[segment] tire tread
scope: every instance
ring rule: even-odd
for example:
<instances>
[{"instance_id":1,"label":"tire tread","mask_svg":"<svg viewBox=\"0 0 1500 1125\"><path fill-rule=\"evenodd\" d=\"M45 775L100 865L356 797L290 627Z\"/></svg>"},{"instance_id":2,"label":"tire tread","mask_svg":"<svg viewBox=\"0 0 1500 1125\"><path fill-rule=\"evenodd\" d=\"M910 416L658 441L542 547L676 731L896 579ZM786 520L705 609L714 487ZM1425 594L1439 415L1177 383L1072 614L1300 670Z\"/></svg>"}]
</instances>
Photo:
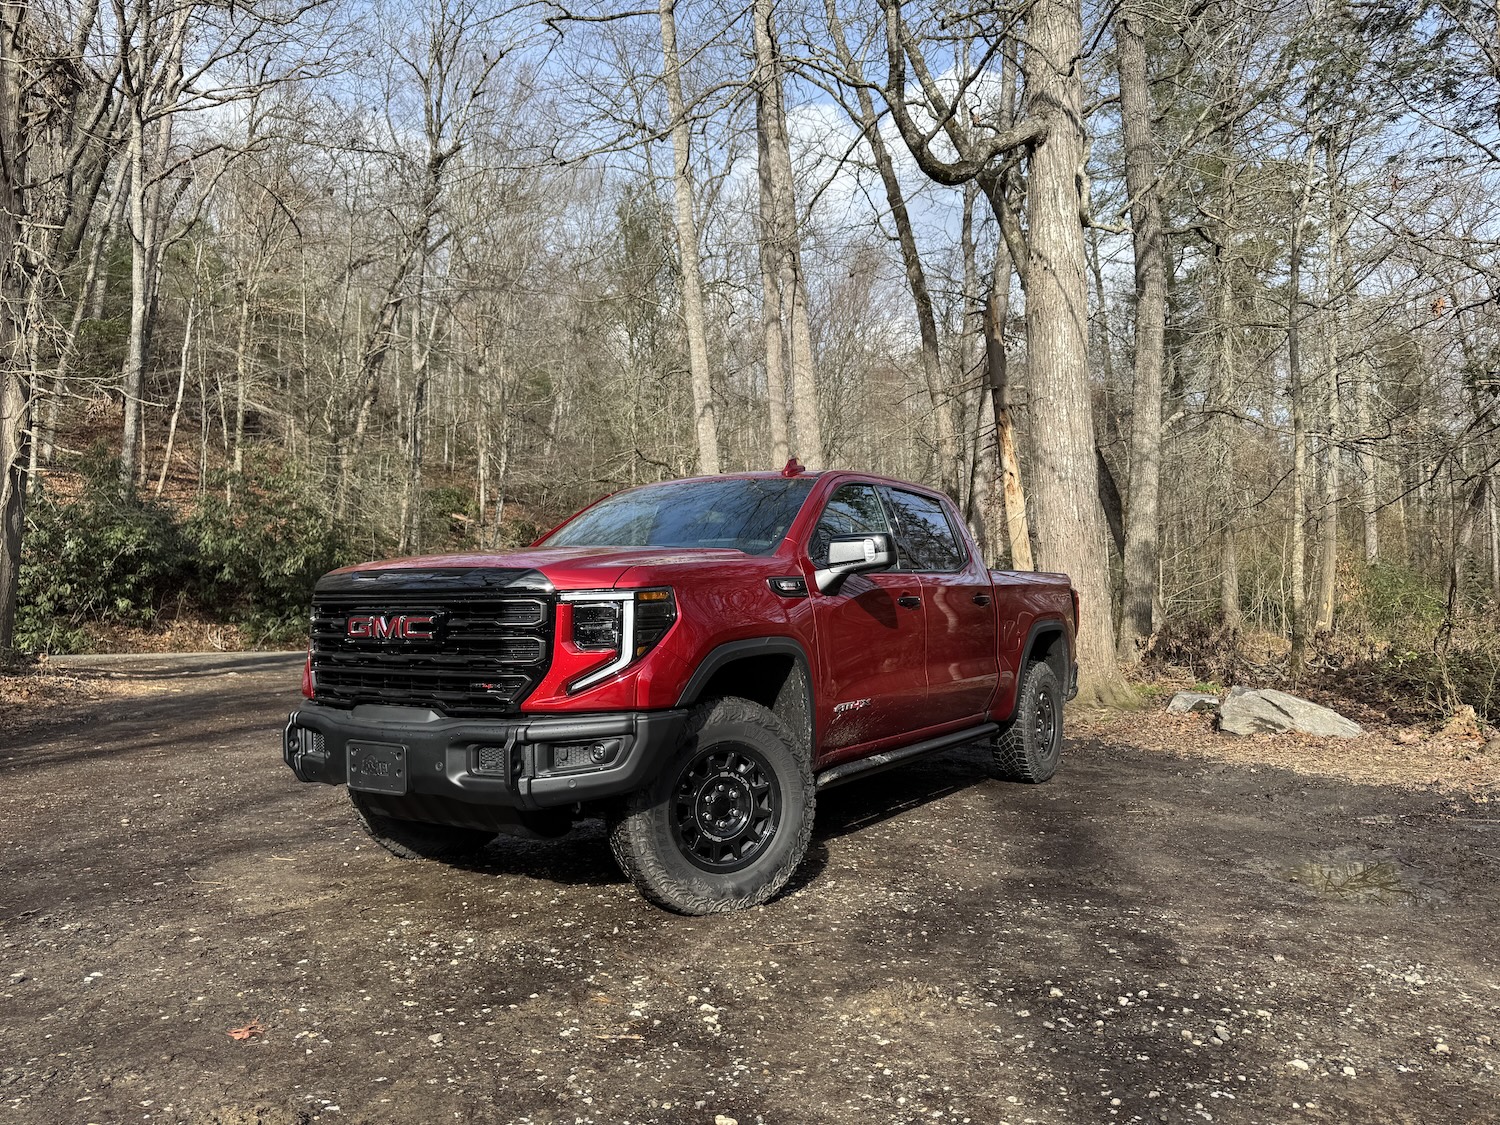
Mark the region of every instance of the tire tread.
<instances>
[{"instance_id":1,"label":"tire tread","mask_svg":"<svg viewBox=\"0 0 1500 1125\"><path fill-rule=\"evenodd\" d=\"M769 709L740 697L724 697L700 704L690 716L683 738L683 750L694 748L701 733L710 727L731 724L756 728L785 747L795 760L799 793L782 791L783 819L799 798L803 812L798 834L771 871L757 874L757 881L736 892L725 883L746 881L737 877L756 871L758 863L740 872L722 876L688 870L685 860L680 868L657 844L659 805L674 780L681 750L665 771L673 776L664 782L660 777L628 799L609 824L610 848L620 868L649 902L677 913L695 915L729 912L763 904L783 890L799 867L811 840L817 791L809 763L784 723Z\"/></svg>"}]
</instances>

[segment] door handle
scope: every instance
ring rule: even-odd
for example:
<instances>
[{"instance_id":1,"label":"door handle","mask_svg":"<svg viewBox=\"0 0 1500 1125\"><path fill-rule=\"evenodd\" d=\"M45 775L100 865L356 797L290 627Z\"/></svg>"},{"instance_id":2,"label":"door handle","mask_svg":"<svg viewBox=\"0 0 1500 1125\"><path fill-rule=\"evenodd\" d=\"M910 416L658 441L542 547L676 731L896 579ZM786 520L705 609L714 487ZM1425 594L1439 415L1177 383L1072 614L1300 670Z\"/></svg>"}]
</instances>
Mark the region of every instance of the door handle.
<instances>
[{"instance_id":1,"label":"door handle","mask_svg":"<svg viewBox=\"0 0 1500 1125\"><path fill-rule=\"evenodd\" d=\"M978 593L973 596L973 601L976 605L985 606L990 604L991 599L988 594Z\"/></svg>"},{"instance_id":2,"label":"door handle","mask_svg":"<svg viewBox=\"0 0 1500 1125\"><path fill-rule=\"evenodd\" d=\"M917 608L921 603L921 598L917 596L908 594L898 597L897 601L898 605L907 608Z\"/></svg>"}]
</instances>

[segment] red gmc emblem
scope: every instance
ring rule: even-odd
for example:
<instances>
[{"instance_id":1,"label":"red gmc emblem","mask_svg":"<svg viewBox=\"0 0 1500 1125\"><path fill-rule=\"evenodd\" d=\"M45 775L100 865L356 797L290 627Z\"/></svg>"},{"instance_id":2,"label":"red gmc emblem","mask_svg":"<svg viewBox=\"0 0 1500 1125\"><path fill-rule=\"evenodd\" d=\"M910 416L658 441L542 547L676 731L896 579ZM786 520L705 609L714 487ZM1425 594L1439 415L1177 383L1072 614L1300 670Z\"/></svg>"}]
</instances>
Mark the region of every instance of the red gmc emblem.
<instances>
[{"instance_id":1,"label":"red gmc emblem","mask_svg":"<svg viewBox=\"0 0 1500 1125\"><path fill-rule=\"evenodd\" d=\"M430 640L434 638L436 629L436 617L429 615L396 614L351 616L347 620L346 634L350 639L371 640Z\"/></svg>"}]
</instances>

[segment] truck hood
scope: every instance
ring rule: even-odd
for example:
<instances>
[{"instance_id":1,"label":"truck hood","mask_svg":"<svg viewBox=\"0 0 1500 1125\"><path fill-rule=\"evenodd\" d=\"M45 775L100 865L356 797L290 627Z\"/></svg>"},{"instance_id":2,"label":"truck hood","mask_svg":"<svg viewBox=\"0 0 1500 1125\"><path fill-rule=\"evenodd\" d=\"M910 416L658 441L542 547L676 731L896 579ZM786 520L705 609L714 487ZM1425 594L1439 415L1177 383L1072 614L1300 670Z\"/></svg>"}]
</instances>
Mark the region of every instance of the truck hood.
<instances>
[{"instance_id":1,"label":"truck hood","mask_svg":"<svg viewBox=\"0 0 1500 1125\"><path fill-rule=\"evenodd\" d=\"M742 551L720 548L683 548L542 547L507 553L478 553L419 556L359 564L332 572L327 578L408 571L455 570L529 572L542 576L557 590L612 588L632 568L650 569L696 564L724 565L749 558Z\"/></svg>"}]
</instances>

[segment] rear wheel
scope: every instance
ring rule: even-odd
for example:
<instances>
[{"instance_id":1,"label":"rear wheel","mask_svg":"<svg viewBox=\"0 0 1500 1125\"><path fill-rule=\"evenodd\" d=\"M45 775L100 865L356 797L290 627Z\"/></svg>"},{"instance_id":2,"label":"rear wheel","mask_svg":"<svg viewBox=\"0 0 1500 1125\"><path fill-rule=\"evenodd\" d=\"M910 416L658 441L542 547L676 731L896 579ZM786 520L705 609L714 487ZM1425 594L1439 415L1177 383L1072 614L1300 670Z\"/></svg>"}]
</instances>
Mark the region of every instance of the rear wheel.
<instances>
[{"instance_id":1,"label":"rear wheel","mask_svg":"<svg viewBox=\"0 0 1500 1125\"><path fill-rule=\"evenodd\" d=\"M649 901L681 913L696 915L730 911L764 903L786 886L806 852L813 823L815 792L810 766L783 723L770 710L740 698L723 698L700 706L691 715L681 744L656 779L628 799L623 813L611 824L611 847L622 869Z\"/></svg>"},{"instance_id":2,"label":"rear wheel","mask_svg":"<svg viewBox=\"0 0 1500 1125\"><path fill-rule=\"evenodd\" d=\"M442 825L399 819L375 811L370 801L358 791L350 789L348 793L362 827L383 849L405 860L424 859L455 861L471 858L496 838L496 833L478 829Z\"/></svg>"},{"instance_id":3,"label":"rear wheel","mask_svg":"<svg viewBox=\"0 0 1500 1125\"><path fill-rule=\"evenodd\" d=\"M1043 783L1053 776L1059 763L1063 733L1063 704L1061 687L1050 665L1044 662L1036 662L1027 666L1023 675L1014 718L997 737L993 750L997 770L1004 779L1028 783Z\"/></svg>"}]
</instances>

